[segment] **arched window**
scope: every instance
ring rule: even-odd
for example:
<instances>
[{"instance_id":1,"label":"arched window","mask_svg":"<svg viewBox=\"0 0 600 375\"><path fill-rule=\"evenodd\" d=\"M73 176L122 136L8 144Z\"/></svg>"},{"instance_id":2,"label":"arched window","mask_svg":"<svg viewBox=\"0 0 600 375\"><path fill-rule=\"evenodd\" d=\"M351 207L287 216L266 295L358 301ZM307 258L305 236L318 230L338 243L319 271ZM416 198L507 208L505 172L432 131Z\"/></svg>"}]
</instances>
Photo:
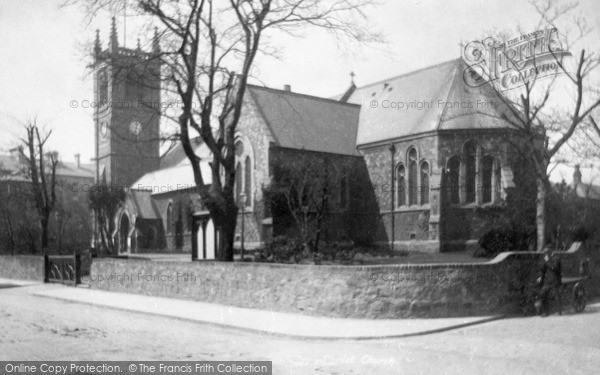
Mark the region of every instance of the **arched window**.
<instances>
[{"instance_id":1,"label":"arched window","mask_svg":"<svg viewBox=\"0 0 600 375\"><path fill-rule=\"evenodd\" d=\"M417 200L418 194L418 185L417 156L417 152L415 148L410 148L408 155L408 170L409 205L414 205L418 204Z\"/></svg>"},{"instance_id":2,"label":"arched window","mask_svg":"<svg viewBox=\"0 0 600 375\"><path fill-rule=\"evenodd\" d=\"M252 170L250 157L246 156L245 160L244 171L244 185L245 203L244 201L245 206L250 206L251 204L252 199L251 190L251 174Z\"/></svg>"},{"instance_id":3,"label":"arched window","mask_svg":"<svg viewBox=\"0 0 600 375\"><path fill-rule=\"evenodd\" d=\"M446 191L448 201L452 204L460 204L460 188L459 184L460 168L460 158L457 156L453 156L448 160L447 165L447 175L445 191Z\"/></svg>"},{"instance_id":4,"label":"arched window","mask_svg":"<svg viewBox=\"0 0 600 375\"><path fill-rule=\"evenodd\" d=\"M166 223L166 228L168 234L172 233L173 225L173 212L172 203L169 203L167 208Z\"/></svg>"},{"instance_id":5,"label":"arched window","mask_svg":"<svg viewBox=\"0 0 600 375\"><path fill-rule=\"evenodd\" d=\"M244 152L244 146L242 142L241 141L237 141L234 146L235 154L236 156L240 157Z\"/></svg>"},{"instance_id":6,"label":"arched window","mask_svg":"<svg viewBox=\"0 0 600 375\"><path fill-rule=\"evenodd\" d=\"M246 207L253 207L252 178L253 169L252 154L252 149L249 143L241 139L236 139L235 144L235 156L237 164L236 166L235 185L235 197L238 204L242 204Z\"/></svg>"},{"instance_id":7,"label":"arched window","mask_svg":"<svg viewBox=\"0 0 600 375\"><path fill-rule=\"evenodd\" d=\"M421 163L421 203L422 205L430 203L429 202L429 166L428 162L425 161Z\"/></svg>"},{"instance_id":8,"label":"arched window","mask_svg":"<svg viewBox=\"0 0 600 375\"><path fill-rule=\"evenodd\" d=\"M494 157L487 155L482 158L482 203L488 203L492 202L493 173L494 163Z\"/></svg>"},{"instance_id":9,"label":"arched window","mask_svg":"<svg viewBox=\"0 0 600 375\"><path fill-rule=\"evenodd\" d=\"M242 188L242 170L241 163L238 162L236 166L235 177L235 192L236 196L235 197L237 202L239 203L241 198Z\"/></svg>"},{"instance_id":10,"label":"arched window","mask_svg":"<svg viewBox=\"0 0 600 375\"><path fill-rule=\"evenodd\" d=\"M397 184L396 189L397 187L397 205L398 207L402 206L406 204L406 171L404 165L399 164L396 172L397 176L396 180Z\"/></svg>"},{"instance_id":11,"label":"arched window","mask_svg":"<svg viewBox=\"0 0 600 375\"><path fill-rule=\"evenodd\" d=\"M476 162L477 146L474 141L469 141L464 145L465 165L465 183L464 188L466 195L466 203L474 203L476 199L476 178L477 174L476 167Z\"/></svg>"}]
</instances>

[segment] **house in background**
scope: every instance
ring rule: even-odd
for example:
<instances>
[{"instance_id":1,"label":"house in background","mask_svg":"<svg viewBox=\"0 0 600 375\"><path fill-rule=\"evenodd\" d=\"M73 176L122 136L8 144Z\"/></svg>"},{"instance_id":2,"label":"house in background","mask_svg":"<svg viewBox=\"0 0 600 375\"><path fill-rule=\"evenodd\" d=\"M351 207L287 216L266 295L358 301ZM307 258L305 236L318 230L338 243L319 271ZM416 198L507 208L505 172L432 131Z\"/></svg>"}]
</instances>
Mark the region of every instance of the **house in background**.
<instances>
[{"instance_id":1,"label":"house in background","mask_svg":"<svg viewBox=\"0 0 600 375\"><path fill-rule=\"evenodd\" d=\"M88 192L95 182L95 168L93 164L81 163L80 156L75 154L74 161L70 162L60 159L59 154L55 152L53 157L59 161L56 171L56 187L57 203L51 218L49 235L51 252L69 252L78 251L89 247L92 234L91 218L88 206ZM27 174L28 164L20 146L11 150L9 155L0 155L0 198L2 202L0 208L0 247L0 253L14 250L21 251L40 252L38 240L39 225L37 213L33 204L31 182Z\"/></svg>"}]
</instances>

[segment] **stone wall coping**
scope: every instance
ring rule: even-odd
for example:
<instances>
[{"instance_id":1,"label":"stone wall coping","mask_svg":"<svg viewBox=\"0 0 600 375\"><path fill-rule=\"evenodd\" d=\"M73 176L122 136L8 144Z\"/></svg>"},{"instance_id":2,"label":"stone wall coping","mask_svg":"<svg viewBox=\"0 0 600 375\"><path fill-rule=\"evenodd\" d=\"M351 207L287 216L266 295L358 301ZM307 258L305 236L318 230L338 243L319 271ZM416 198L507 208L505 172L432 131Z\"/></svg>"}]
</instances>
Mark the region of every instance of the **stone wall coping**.
<instances>
[{"instance_id":1,"label":"stone wall coping","mask_svg":"<svg viewBox=\"0 0 600 375\"><path fill-rule=\"evenodd\" d=\"M500 253L494 258L486 262L460 263L435 263L413 264L392 264L370 265L330 265L296 264L263 263L255 262L235 262L203 261L191 262L194 263L210 264L213 266L238 267L262 268L278 268L314 270L318 269L324 271L328 270L335 271L349 270L358 271L399 270L423 269L470 268L483 268L492 267L504 262L513 257L528 259L534 259L540 257L542 253L531 251L526 251L520 252L515 251ZM113 262L117 261L136 262L153 262L149 259L131 259L107 258L96 258L93 262ZM191 263L189 262L182 263L181 261L168 260L154 263L183 264Z\"/></svg>"}]
</instances>

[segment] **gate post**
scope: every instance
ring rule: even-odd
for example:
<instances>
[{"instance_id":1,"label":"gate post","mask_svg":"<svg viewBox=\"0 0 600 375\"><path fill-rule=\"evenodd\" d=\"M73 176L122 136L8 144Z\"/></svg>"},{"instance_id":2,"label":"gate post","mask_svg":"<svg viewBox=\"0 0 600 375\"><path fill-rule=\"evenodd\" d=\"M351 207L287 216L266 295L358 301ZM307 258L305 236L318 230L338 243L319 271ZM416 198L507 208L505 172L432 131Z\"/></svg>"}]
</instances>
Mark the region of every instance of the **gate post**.
<instances>
[{"instance_id":1,"label":"gate post","mask_svg":"<svg viewBox=\"0 0 600 375\"><path fill-rule=\"evenodd\" d=\"M192 214L192 225L191 242L191 246L192 248L191 253L191 257L192 261L198 260L198 245L197 241L198 233L198 223L196 219L195 219Z\"/></svg>"},{"instance_id":2,"label":"gate post","mask_svg":"<svg viewBox=\"0 0 600 375\"><path fill-rule=\"evenodd\" d=\"M46 252L44 252L43 257L44 261L43 280L44 283L48 283L49 281L49 267L50 267L48 255Z\"/></svg>"},{"instance_id":3,"label":"gate post","mask_svg":"<svg viewBox=\"0 0 600 375\"><path fill-rule=\"evenodd\" d=\"M81 255L76 253L74 255L74 260L75 266L74 264L75 275L75 279L74 281L75 285L81 284Z\"/></svg>"}]
</instances>

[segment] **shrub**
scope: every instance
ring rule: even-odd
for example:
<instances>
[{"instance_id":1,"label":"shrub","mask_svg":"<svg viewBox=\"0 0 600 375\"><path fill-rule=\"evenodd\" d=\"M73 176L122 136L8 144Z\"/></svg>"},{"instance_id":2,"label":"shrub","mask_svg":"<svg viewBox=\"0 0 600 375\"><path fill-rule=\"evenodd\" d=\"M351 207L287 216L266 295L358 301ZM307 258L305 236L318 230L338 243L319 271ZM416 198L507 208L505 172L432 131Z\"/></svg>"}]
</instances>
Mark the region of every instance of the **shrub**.
<instances>
[{"instance_id":1,"label":"shrub","mask_svg":"<svg viewBox=\"0 0 600 375\"><path fill-rule=\"evenodd\" d=\"M571 229L570 233L571 237L572 242L583 242L587 240L590 237L587 229L582 224Z\"/></svg>"},{"instance_id":2,"label":"shrub","mask_svg":"<svg viewBox=\"0 0 600 375\"><path fill-rule=\"evenodd\" d=\"M346 246L337 244L333 244L333 245L322 248L322 260L336 263L345 264L351 264L356 256L358 250L354 245Z\"/></svg>"},{"instance_id":3,"label":"shrub","mask_svg":"<svg viewBox=\"0 0 600 375\"><path fill-rule=\"evenodd\" d=\"M302 241L296 238L284 236L277 236L272 239L271 243L264 248L258 251L255 257L255 260L261 262L288 263L297 263L304 257L305 249Z\"/></svg>"},{"instance_id":4,"label":"shrub","mask_svg":"<svg viewBox=\"0 0 600 375\"><path fill-rule=\"evenodd\" d=\"M502 227L489 230L480 237L479 242L480 249L474 252L473 256L478 257L493 257L502 252L507 251L524 251L528 250L530 241L534 238L534 233L524 230L520 230L509 227Z\"/></svg>"}]
</instances>

